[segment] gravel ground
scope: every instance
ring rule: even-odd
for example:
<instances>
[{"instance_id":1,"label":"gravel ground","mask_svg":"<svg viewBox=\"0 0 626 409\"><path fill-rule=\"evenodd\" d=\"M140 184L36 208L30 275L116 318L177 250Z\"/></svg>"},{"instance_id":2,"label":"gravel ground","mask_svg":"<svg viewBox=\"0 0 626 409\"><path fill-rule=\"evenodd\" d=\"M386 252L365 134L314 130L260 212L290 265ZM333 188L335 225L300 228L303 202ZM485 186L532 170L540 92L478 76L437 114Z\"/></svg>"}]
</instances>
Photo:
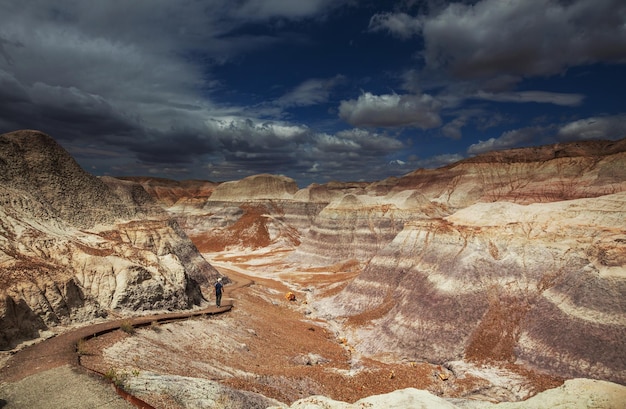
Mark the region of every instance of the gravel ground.
<instances>
[{"instance_id":1,"label":"gravel ground","mask_svg":"<svg viewBox=\"0 0 626 409\"><path fill-rule=\"evenodd\" d=\"M84 370L77 369L69 365L65 365L36 373L16 382L0 384L0 408L7 409L38 409L61 408L73 409L94 408L121 409L135 408L136 407L117 394L113 386L98 376L91 375Z\"/></svg>"}]
</instances>

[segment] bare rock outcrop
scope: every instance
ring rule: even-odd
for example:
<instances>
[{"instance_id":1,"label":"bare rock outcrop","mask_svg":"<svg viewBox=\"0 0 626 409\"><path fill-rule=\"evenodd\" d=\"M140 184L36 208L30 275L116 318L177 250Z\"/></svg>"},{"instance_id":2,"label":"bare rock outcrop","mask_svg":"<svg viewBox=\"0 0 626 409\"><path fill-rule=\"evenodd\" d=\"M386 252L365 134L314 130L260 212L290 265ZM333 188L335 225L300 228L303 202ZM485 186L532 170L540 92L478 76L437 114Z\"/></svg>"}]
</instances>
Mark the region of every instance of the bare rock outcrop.
<instances>
[{"instance_id":1,"label":"bare rock outcrop","mask_svg":"<svg viewBox=\"0 0 626 409\"><path fill-rule=\"evenodd\" d=\"M78 227L90 227L98 223L108 223L120 217L131 217L131 209L125 205L101 180L83 171L69 154L49 136L37 131L17 131L0 136L0 185L30 193L38 198L46 205L50 217L58 217Z\"/></svg>"},{"instance_id":2,"label":"bare rock outcrop","mask_svg":"<svg viewBox=\"0 0 626 409\"><path fill-rule=\"evenodd\" d=\"M10 347L21 340L38 337L39 331L62 324L70 324L104 316L115 310L125 314L139 310L191 308L204 300L199 286L218 276L217 271L207 263L183 231L140 185L111 178L98 178L85 173L64 149L47 135L34 131L20 131L0 136L0 280L0 348Z\"/></svg>"},{"instance_id":3,"label":"bare rock outcrop","mask_svg":"<svg viewBox=\"0 0 626 409\"><path fill-rule=\"evenodd\" d=\"M446 212L443 207L432 203L417 191L407 190L383 196L345 194L338 197L321 210L312 221L310 226L302 238L302 243L289 259L298 260L299 264L328 265L353 258L364 263L390 243L403 228L405 223L410 220L425 219L444 216Z\"/></svg>"},{"instance_id":4,"label":"bare rock outcrop","mask_svg":"<svg viewBox=\"0 0 626 409\"><path fill-rule=\"evenodd\" d=\"M146 193L153 197L159 204L166 208L173 206L186 207L202 206L206 200L210 197L215 188L219 183L209 181L197 180L190 180L178 181L160 178L142 177L120 177L116 179L137 183L142 186Z\"/></svg>"}]
</instances>

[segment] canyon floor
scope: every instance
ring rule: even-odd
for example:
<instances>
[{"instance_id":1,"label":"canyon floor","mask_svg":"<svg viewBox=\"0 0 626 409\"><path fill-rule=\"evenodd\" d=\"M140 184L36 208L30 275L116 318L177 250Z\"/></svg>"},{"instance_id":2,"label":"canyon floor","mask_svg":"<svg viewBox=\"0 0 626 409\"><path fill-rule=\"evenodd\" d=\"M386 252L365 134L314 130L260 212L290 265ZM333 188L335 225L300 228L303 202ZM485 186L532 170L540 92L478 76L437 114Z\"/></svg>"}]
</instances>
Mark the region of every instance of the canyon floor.
<instances>
[{"instance_id":1,"label":"canyon floor","mask_svg":"<svg viewBox=\"0 0 626 409\"><path fill-rule=\"evenodd\" d=\"M376 311L369 317L361 315L358 322L327 322L309 307L314 298L322 298L340 290L358 273L348 266L342 265L335 268L284 272L280 264L273 264L282 254L278 253L263 256L246 254L213 255L209 261L233 282L226 286L225 303L233 303L233 309L225 314L145 327L130 334L120 330L90 340L82 345L81 364L90 369L132 380L144 374L153 374L151 382L165 381L165 376L175 376L179 379L200 378L215 381L228 388L258 393L286 404L311 395L324 395L336 400L354 402L364 397L410 387L427 390L436 395L447 398L466 398L492 401L515 400L561 385L563 380L511 364L457 363L454 367L396 359L361 356L349 340L351 331L375 318ZM135 380L132 393L157 408L180 408L185 396L172 396L162 388L152 386L138 387ZM295 300L290 301L284 296L289 292L295 293Z\"/></svg>"},{"instance_id":2,"label":"canyon floor","mask_svg":"<svg viewBox=\"0 0 626 409\"><path fill-rule=\"evenodd\" d=\"M362 398L410 387L427 390L440 397L482 400L493 402L522 399L561 385L564 380L511 364L469 362L441 365L424 362L413 362L388 356L364 357L350 341L352 332L376 318L378 311L360 315L358 320L328 321L316 315L311 303L340 291L359 272L354 265L344 264L332 267L295 270L280 263L285 251L270 252L263 254L224 254L204 255L232 282L227 285L223 304L233 308L222 314L196 315L185 318L186 313L144 315L132 318L135 326L132 331L117 330L108 333L102 329L129 319L121 316L107 322L59 330L59 334L37 344L37 358L26 354L6 355L1 365L11 364L13 373L3 387L3 395L7 398L0 407L17 408L20 402L36 407L62 401L61 407L84 407L81 395L90 390L92 397L108 407L129 407L100 381L126 383L149 373L152 382L163 384L171 377L208 379L232 390L255 392L285 404L313 395L323 395L339 401L354 402ZM143 390L134 383L129 389L133 395L156 408L187 408L185 392L168 393L162 388L151 386ZM202 307L213 311L214 297L209 288L204 293L212 303ZM284 296L290 291L296 295L292 302ZM92 371L107 375L97 381ZM106 333L84 341L97 331ZM71 371L79 362L83 371ZM221 407L232 407L225 401Z\"/></svg>"}]
</instances>

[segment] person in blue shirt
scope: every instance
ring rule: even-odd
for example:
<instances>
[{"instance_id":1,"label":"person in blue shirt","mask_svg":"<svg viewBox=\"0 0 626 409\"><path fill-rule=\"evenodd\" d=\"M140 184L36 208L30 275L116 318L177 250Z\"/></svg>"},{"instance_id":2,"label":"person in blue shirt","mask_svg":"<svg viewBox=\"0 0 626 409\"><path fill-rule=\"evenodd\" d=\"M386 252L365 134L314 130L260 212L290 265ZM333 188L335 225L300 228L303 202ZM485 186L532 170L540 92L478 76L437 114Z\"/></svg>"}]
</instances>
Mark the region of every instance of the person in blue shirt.
<instances>
[{"instance_id":1,"label":"person in blue shirt","mask_svg":"<svg viewBox=\"0 0 626 409\"><path fill-rule=\"evenodd\" d=\"M221 301L223 290L222 278L220 276L217 281L215 285L216 302L216 306L219 307L221 306Z\"/></svg>"}]
</instances>

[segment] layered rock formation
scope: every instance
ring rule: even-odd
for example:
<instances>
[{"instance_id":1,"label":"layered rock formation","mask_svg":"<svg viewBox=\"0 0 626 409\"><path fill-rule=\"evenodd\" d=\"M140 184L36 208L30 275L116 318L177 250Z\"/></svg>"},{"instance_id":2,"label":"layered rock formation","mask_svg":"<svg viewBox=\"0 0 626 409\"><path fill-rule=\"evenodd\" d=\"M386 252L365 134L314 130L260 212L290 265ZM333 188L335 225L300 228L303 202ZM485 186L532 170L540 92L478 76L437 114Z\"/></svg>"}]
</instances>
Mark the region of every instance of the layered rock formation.
<instances>
[{"instance_id":1,"label":"layered rock formation","mask_svg":"<svg viewBox=\"0 0 626 409\"><path fill-rule=\"evenodd\" d=\"M317 214L304 234L301 245L288 259L302 264L321 265L328 265L349 259L365 262L391 242L402 229L405 223L411 220L427 219L441 217L447 213L442 207L429 201L420 193L414 190L405 190L398 192L392 192L385 196L374 196L366 194L357 195L352 193L344 194L332 200Z\"/></svg>"},{"instance_id":2,"label":"layered rock formation","mask_svg":"<svg viewBox=\"0 0 626 409\"><path fill-rule=\"evenodd\" d=\"M509 201L522 204L541 203L587 197L596 197L626 190L626 159L624 153L626 149L626 138L619 141L591 141L552 145L534 148L523 148L489 153L461 161L443 168L431 170L417 170L399 179L390 188L395 189L417 189L430 199L447 205L454 209L462 208L477 202Z\"/></svg>"},{"instance_id":3,"label":"layered rock formation","mask_svg":"<svg viewBox=\"0 0 626 409\"><path fill-rule=\"evenodd\" d=\"M176 182L146 178L130 179L96 178L85 173L51 139L35 132L21 132L0 137L0 266L2 270L1 343L31 335L50 325L101 316L113 309L186 308L201 301L199 286L216 275L187 237L204 253L239 254L265 248L283 256L280 266L288 271L362 266L362 272L344 288L328 297L312 288L308 312L344 324L355 357L373 356L383 360L423 360L453 367L455 361L522 365L563 377L591 377L626 384L626 147L626 140L582 142L490 153L435 170L418 170L402 177L369 183L331 183L298 190L294 181L283 176L261 175L230 182Z\"/></svg>"},{"instance_id":4,"label":"layered rock formation","mask_svg":"<svg viewBox=\"0 0 626 409\"><path fill-rule=\"evenodd\" d=\"M131 312L136 310L189 308L202 302L200 286L219 274L203 258L181 229L140 185L111 178L97 178L84 172L67 152L48 136L33 130L0 135L0 348L10 347L20 340L37 337L39 331L61 324L69 324L105 316L112 310Z\"/></svg>"},{"instance_id":5,"label":"layered rock formation","mask_svg":"<svg viewBox=\"0 0 626 409\"><path fill-rule=\"evenodd\" d=\"M523 206L510 203L476 204L443 219L415 221L405 224L404 228L384 250L372 258L364 272L341 293L332 299L320 302L319 309L336 316L347 316L363 325L357 332L357 342L367 355L393 352L396 358L444 362L459 359L486 361L522 362L564 376L590 376L625 383L626 329L625 313L626 277L624 267L626 260L626 192L599 198Z\"/></svg>"},{"instance_id":6,"label":"layered rock formation","mask_svg":"<svg viewBox=\"0 0 626 409\"><path fill-rule=\"evenodd\" d=\"M626 140L582 142L490 153L436 170L418 170L403 177L368 183L313 185L291 194L293 184L282 177L271 183L264 174L257 190L246 193L252 179L221 184L222 194L208 198L197 220L186 218L185 226L207 252L283 245L291 251L283 261L294 268L337 265L350 260L365 266L363 273L337 295L312 304L325 318L346 319L355 327L351 340L361 354L397 359L425 360L443 363L456 360L519 363L565 377L586 376L626 383L625 370L626 256Z\"/></svg>"},{"instance_id":7,"label":"layered rock formation","mask_svg":"<svg viewBox=\"0 0 626 409\"><path fill-rule=\"evenodd\" d=\"M238 181L225 182L216 187L211 197L211 201L238 201L244 198L247 200L270 200L291 199L293 195L298 189L297 185L293 179L287 177L263 174L247 177Z\"/></svg>"},{"instance_id":8,"label":"layered rock formation","mask_svg":"<svg viewBox=\"0 0 626 409\"><path fill-rule=\"evenodd\" d=\"M363 354L443 362L459 359L494 362L518 362L562 376L586 376L626 383L626 320L626 269L626 145L623 141L582 143L491 154L432 171L418 171L386 184L391 192L418 189L430 202L439 204L444 217L424 217L420 215L404 221L402 230L380 251L375 252L364 271L341 293L316 305L328 317L349 317L348 321L360 325L354 334L354 342Z\"/></svg>"},{"instance_id":9,"label":"layered rock formation","mask_svg":"<svg viewBox=\"0 0 626 409\"><path fill-rule=\"evenodd\" d=\"M186 206L192 207L198 205L202 206L206 200L210 197L215 188L219 183L209 181L195 180L190 180L178 181L160 178L142 177L121 177L117 179L133 182L142 186L145 191L164 207L176 206L178 209L182 209Z\"/></svg>"}]
</instances>

